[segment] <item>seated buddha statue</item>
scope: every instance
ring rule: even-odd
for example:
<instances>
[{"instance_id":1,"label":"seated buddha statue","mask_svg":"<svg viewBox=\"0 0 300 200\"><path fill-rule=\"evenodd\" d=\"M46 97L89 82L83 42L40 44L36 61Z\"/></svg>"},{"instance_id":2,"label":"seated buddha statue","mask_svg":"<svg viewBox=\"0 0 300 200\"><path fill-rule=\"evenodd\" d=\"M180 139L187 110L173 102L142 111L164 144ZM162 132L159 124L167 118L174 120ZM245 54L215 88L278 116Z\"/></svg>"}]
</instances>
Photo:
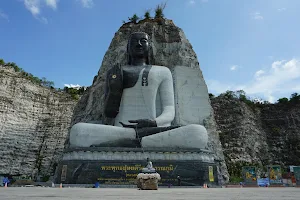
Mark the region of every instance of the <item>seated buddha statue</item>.
<instances>
[{"instance_id":1,"label":"seated buddha statue","mask_svg":"<svg viewBox=\"0 0 300 200\"><path fill-rule=\"evenodd\" d=\"M158 147L165 148L193 148L202 149L206 148L208 139L207 131L203 125L193 124L182 126L175 126L171 124L174 119L175 115L174 95L173 80L171 72L168 67L153 65L150 64L151 43L149 35L143 32L135 32L130 35L127 46L127 65L123 66L116 65L111 67L107 72L106 81L104 113L108 118L114 118L114 124L110 125L86 123L78 123L73 126L70 131L70 147L113 146L125 147L127 141L138 141L141 147L154 148Z\"/></svg>"},{"instance_id":2,"label":"seated buddha statue","mask_svg":"<svg viewBox=\"0 0 300 200\"><path fill-rule=\"evenodd\" d=\"M147 158L147 166L146 167L142 169L142 173L156 173L156 171L154 167L153 169L153 165L149 158Z\"/></svg>"}]
</instances>

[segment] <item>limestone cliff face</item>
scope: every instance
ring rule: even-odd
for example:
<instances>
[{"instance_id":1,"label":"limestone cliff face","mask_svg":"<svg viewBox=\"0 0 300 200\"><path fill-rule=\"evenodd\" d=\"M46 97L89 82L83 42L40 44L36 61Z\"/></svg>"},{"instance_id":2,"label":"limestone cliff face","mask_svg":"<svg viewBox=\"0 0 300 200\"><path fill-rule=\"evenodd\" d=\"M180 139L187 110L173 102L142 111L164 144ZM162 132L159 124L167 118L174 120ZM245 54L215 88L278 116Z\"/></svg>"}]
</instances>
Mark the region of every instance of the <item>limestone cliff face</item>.
<instances>
[{"instance_id":1,"label":"limestone cliff face","mask_svg":"<svg viewBox=\"0 0 300 200\"><path fill-rule=\"evenodd\" d=\"M283 166L294 165L300 165L300 103L272 104L255 105L251 107L239 99L231 98L222 95L212 99L212 105L214 109L216 122L220 131L220 139L222 144L227 165L230 173L235 173L236 168L245 164L263 165L264 166L272 164L279 164Z\"/></svg>"},{"instance_id":2,"label":"limestone cliff face","mask_svg":"<svg viewBox=\"0 0 300 200\"><path fill-rule=\"evenodd\" d=\"M121 65L126 65L127 60L126 55L127 42L131 33L136 32L146 32L150 36L152 44L153 54L151 57L151 64L165 66L169 68L174 76L175 66L180 66L197 70L196 74L199 74L199 79L203 80L203 85L205 93L204 96L207 96L206 104L208 109L209 116L204 121L204 123L200 122L202 124L206 127L209 133L209 148L215 152L218 160L220 160L220 169L223 176L221 179L228 179L227 171L220 142L213 115L213 111L210 104L206 85L195 53L192 46L186 38L183 31L179 28L170 20L141 20L138 24L128 23L123 25L116 33L103 59L102 64L98 73L95 77L92 86L88 88L75 108L72 123L73 124L80 122L99 123L111 124L110 119L106 119L103 114L104 85L106 77L105 76L107 70L118 63Z\"/></svg>"},{"instance_id":3,"label":"limestone cliff face","mask_svg":"<svg viewBox=\"0 0 300 200\"><path fill-rule=\"evenodd\" d=\"M0 174L21 175L30 175L38 173L41 175L50 175L53 171L53 167L58 160L63 150L64 142L67 136L73 110L76 103L68 94L51 89L35 84L23 76L19 72L15 72L13 68L9 67L0 66Z\"/></svg>"}]
</instances>

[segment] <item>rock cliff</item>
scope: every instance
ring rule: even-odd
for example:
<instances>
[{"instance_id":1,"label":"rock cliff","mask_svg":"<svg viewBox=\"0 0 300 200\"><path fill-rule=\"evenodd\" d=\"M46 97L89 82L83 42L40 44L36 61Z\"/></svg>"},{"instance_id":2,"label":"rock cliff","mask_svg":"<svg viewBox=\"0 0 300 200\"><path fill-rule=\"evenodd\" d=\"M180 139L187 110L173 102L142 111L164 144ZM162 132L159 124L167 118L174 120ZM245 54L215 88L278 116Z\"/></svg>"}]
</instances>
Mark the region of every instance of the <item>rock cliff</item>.
<instances>
[{"instance_id":1,"label":"rock cliff","mask_svg":"<svg viewBox=\"0 0 300 200\"><path fill-rule=\"evenodd\" d=\"M54 89L47 88L34 83L19 72L16 72L12 67L0 65L0 174L21 175L34 175L38 174L44 176L52 174L55 166L63 150L74 107L76 102L70 95L63 92L59 92Z\"/></svg>"},{"instance_id":2,"label":"rock cliff","mask_svg":"<svg viewBox=\"0 0 300 200\"><path fill-rule=\"evenodd\" d=\"M202 123L203 119L198 122L206 127L209 133L209 146L212 151L216 153L217 158L220 162L220 169L223 176L219 179L228 179L227 171L220 142L213 115L213 111L210 104L206 85L195 53L192 46L186 38L183 31L174 24L171 20L158 19L156 20L143 20L136 24L132 23L126 23L116 32L108 49L103 59L102 64L98 73L95 77L92 86L89 87L76 106L74 111L74 115L72 119L72 125L79 122L112 124L111 120L104 117L103 112L105 75L108 69L117 64L126 65L127 58L126 55L127 42L131 33L140 31L145 32L150 36L152 45L151 64L165 66L171 70L174 79L176 73L176 65L195 70L194 73L199 74L199 80L201 80L203 90L205 94L201 94L205 100L205 106L208 112L207 118ZM175 93L176 93L176 82L175 80ZM175 94L175 101L177 101L176 94ZM179 119L176 115L174 119Z\"/></svg>"},{"instance_id":3,"label":"rock cliff","mask_svg":"<svg viewBox=\"0 0 300 200\"><path fill-rule=\"evenodd\" d=\"M227 164L229 173L234 176L238 176L241 170L241 166L246 165L255 165L259 167L274 164L278 164L283 166L294 165L300 165L300 101L294 102L271 104L248 104L237 98L228 97L227 95L221 95L212 99L212 105L214 109L216 122L220 131L220 138L224 152L225 159Z\"/></svg>"}]
</instances>

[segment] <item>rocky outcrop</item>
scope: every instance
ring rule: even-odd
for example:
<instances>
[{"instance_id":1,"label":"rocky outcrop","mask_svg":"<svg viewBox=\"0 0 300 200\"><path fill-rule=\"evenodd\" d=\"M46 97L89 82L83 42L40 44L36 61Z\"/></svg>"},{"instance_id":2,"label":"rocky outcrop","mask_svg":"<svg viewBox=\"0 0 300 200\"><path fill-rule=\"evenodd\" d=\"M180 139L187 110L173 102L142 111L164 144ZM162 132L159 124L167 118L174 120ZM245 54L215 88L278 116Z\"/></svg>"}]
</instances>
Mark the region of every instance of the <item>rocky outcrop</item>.
<instances>
[{"instance_id":1,"label":"rocky outcrop","mask_svg":"<svg viewBox=\"0 0 300 200\"><path fill-rule=\"evenodd\" d=\"M214 151L218 160L220 161L220 169L223 176L220 178L226 180L228 179L226 167L220 142L213 115L213 111L210 104L206 85L195 53L192 46L186 38L183 31L179 28L170 20L164 20L141 20L138 24L130 23L125 24L116 32L108 49L103 59L102 64L98 73L95 77L92 86L88 88L75 108L72 121L72 125L79 122L99 123L108 124L112 124L111 119L105 118L103 114L104 92L105 75L108 69L117 64L123 65L127 65L126 51L128 38L132 32L145 32L150 36L152 44L151 64L165 66L169 68L174 76L175 66L180 66L191 69L197 70L196 74L199 74L199 78L204 83L203 86L205 93L200 95L207 96L206 104L208 109L208 115L205 123L197 122L206 126L209 132L209 148ZM66 143L66 147L68 147L68 140Z\"/></svg>"},{"instance_id":2,"label":"rocky outcrop","mask_svg":"<svg viewBox=\"0 0 300 200\"><path fill-rule=\"evenodd\" d=\"M237 175L243 165L248 165L265 166L273 164L278 164L283 166L294 165L300 165L300 102L296 103L258 104L248 104L236 98L230 98L225 95L220 95L220 96L212 99L212 105L214 109L216 122L217 122L220 133L220 138L224 152L225 158L230 175Z\"/></svg>"},{"instance_id":3,"label":"rocky outcrop","mask_svg":"<svg viewBox=\"0 0 300 200\"><path fill-rule=\"evenodd\" d=\"M47 88L34 83L19 72L15 72L13 68L6 66L0 66L0 174L21 175L34 175L38 174L44 176L51 175L58 160L62 153L65 140L67 136L72 114L76 102L70 95L63 92L59 92L54 89Z\"/></svg>"}]
</instances>

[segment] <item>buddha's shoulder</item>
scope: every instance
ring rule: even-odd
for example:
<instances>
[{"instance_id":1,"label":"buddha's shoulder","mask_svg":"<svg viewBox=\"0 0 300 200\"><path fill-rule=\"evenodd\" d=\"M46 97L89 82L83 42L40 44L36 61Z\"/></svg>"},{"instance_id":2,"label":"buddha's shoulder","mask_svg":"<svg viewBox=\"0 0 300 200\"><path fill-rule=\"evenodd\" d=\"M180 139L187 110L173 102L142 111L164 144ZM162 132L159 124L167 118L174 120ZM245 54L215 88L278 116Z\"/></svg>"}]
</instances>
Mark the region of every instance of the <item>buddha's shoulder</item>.
<instances>
[{"instance_id":1,"label":"buddha's shoulder","mask_svg":"<svg viewBox=\"0 0 300 200\"><path fill-rule=\"evenodd\" d=\"M169 68L164 66L152 65L153 70L161 72L170 73L171 72Z\"/></svg>"}]
</instances>

